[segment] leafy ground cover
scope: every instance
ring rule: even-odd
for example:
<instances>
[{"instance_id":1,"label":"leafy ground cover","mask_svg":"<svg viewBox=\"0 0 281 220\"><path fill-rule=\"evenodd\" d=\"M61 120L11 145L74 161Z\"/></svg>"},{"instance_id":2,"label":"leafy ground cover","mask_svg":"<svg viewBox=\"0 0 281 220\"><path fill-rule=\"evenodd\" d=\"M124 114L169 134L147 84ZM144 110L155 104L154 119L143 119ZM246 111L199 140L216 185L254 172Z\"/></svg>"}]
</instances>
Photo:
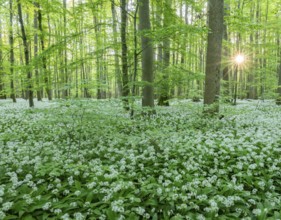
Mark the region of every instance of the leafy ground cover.
<instances>
[{"instance_id":1,"label":"leafy ground cover","mask_svg":"<svg viewBox=\"0 0 281 220\"><path fill-rule=\"evenodd\" d=\"M0 101L0 219L64 219L175 219L281 219L281 160L280 156L281 146L281 109L272 102L240 102L238 106L223 105L221 109L224 119L209 119L201 116L202 104L185 101L173 101L171 107L157 109L157 114L149 119L137 115L132 121L123 110L120 102L116 100L107 101L81 100L46 102L36 103L36 109L28 109L26 101L20 100L15 104L5 101Z\"/></svg>"}]
</instances>

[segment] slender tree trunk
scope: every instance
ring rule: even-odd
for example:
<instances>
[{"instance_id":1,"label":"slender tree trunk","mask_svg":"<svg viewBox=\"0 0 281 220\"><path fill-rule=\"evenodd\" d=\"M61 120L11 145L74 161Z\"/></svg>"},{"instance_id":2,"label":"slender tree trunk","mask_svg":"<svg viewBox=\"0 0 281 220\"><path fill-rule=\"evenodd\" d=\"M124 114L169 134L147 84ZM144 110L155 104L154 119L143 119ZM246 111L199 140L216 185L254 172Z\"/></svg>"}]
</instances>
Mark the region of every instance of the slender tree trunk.
<instances>
[{"instance_id":1,"label":"slender tree trunk","mask_svg":"<svg viewBox=\"0 0 281 220\"><path fill-rule=\"evenodd\" d=\"M115 85L116 83L115 96L116 98L120 96L122 93L122 82L120 66L119 56L119 52L117 47L118 43L117 36L118 32L117 31L117 17L115 7L115 1L113 0L111 0L111 6L113 25L112 23L113 33L114 46L115 44L114 50L115 74Z\"/></svg>"},{"instance_id":2,"label":"slender tree trunk","mask_svg":"<svg viewBox=\"0 0 281 220\"><path fill-rule=\"evenodd\" d=\"M278 81L278 85L277 92L278 96L276 100L276 104L281 105L281 52L280 45L281 47L280 39L280 35L278 32L277 38L278 54L279 62L277 68Z\"/></svg>"},{"instance_id":3,"label":"slender tree trunk","mask_svg":"<svg viewBox=\"0 0 281 220\"><path fill-rule=\"evenodd\" d=\"M163 72L163 76L162 81L160 84L160 96L158 101L158 105L163 106L169 106L169 92L170 88L169 83L169 74L168 69L170 62L170 39L168 36L164 39L163 44L163 67L161 68ZM169 27L170 23L171 15L170 17L171 5L171 1L169 0L165 0L165 5L164 16L163 27L165 28Z\"/></svg>"},{"instance_id":4,"label":"slender tree trunk","mask_svg":"<svg viewBox=\"0 0 281 220\"><path fill-rule=\"evenodd\" d=\"M263 58L261 60L262 71L261 74L261 97L263 101L265 98L266 83L267 73L267 57L266 59L267 53L267 47L265 46L267 43L267 33L266 28L264 28L263 39L263 45L264 45L262 49L262 54ZM265 19L264 24L267 25L268 19L269 1L267 0L266 3Z\"/></svg>"},{"instance_id":5,"label":"slender tree trunk","mask_svg":"<svg viewBox=\"0 0 281 220\"><path fill-rule=\"evenodd\" d=\"M138 46L137 31L137 16L139 7L138 0L136 6L133 19L134 31L134 63L133 76L132 83L133 81L132 92L132 101L131 105L132 105L130 113L130 116L133 117L134 115L134 104L135 100L134 96L136 95L136 84L137 76L138 58L138 54L137 49L138 51L137 44Z\"/></svg>"},{"instance_id":6,"label":"slender tree trunk","mask_svg":"<svg viewBox=\"0 0 281 220\"><path fill-rule=\"evenodd\" d=\"M6 99L6 95L4 89L4 83L3 81L4 75L3 58L2 45L3 47L2 31L2 21L0 17L0 99Z\"/></svg>"},{"instance_id":7,"label":"slender tree trunk","mask_svg":"<svg viewBox=\"0 0 281 220\"><path fill-rule=\"evenodd\" d=\"M154 107L154 89L153 85L154 79L153 69L154 65L153 44L152 39L144 34L142 33L141 37L142 59L142 79L145 84L143 88L142 106L145 107ZM151 30L150 19L150 15L149 17L150 12L149 5L149 0L140 0L139 3L139 28L141 32L146 32Z\"/></svg>"},{"instance_id":8,"label":"slender tree trunk","mask_svg":"<svg viewBox=\"0 0 281 220\"><path fill-rule=\"evenodd\" d=\"M230 70L229 65L227 62L225 66L224 66L222 75L223 79L223 93L224 99L227 101L229 99L230 93L230 89L229 84L230 86L229 77L230 79L229 74L230 74L229 71ZM229 50L227 46L224 46L223 51L223 55L225 60L226 60L230 59ZM223 26L224 30L224 33L223 37L226 43L227 42L229 41L228 36L228 32L226 23L225 22ZM224 8L224 16L229 16L229 12L230 10L229 5L226 4Z\"/></svg>"},{"instance_id":9,"label":"slender tree trunk","mask_svg":"<svg viewBox=\"0 0 281 220\"><path fill-rule=\"evenodd\" d=\"M35 9L34 12L34 30L36 31L34 35L34 58L37 58L38 56L38 31L37 33L38 27L38 6L36 2L34 2ZM36 85L37 99L38 101L42 101L41 92L40 78L39 75L38 62L36 61L34 69L35 73L36 82L37 86Z\"/></svg>"},{"instance_id":10,"label":"slender tree trunk","mask_svg":"<svg viewBox=\"0 0 281 220\"><path fill-rule=\"evenodd\" d=\"M129 83L128 67L127 52L128 52L127 45L127 36L126 38L127 32L126 33L127 25L127 9L126 11L127 5L127 0L121 0L121 39L122 57L121 55L122 63L122 97L124 105L125 110L129 110L129 98L128 100L129 92L130 92L128 83Z\"/></svg>"},{"instance_id":11,"label":"slender tree trunk","mask_svg":"<svg viewBox=\"0 0 281 220\"><path fill-rule=\"evenodd\" d=\"M32 74L29 65L29 51L27 39L25 28L23 20L22 12L22 8L20 0L17 0L18 8L18 12L19 20L21 31L23 43L24 49L25 63L27 70L27 90L29 103L29 107L34 107L33 97L32 78Z\"/></svg>"},{"instance_id":12,"label":"slender tree trunk","mask_svg":"<svg viewBox=\"0 0 281 220\"><path fill-rule=\"evenodd\" d=\"M14 84L14 65L15 61L14 52L14 44L13 27L13 0L11 0L9 1L10 17L10 23L9 36L10 54L10 77L11 77L10 81L11 97L14 103L15 101L16 103L16 98Z\"/></svg>"},{"instance_id":13,"label":"slender tree trunk","mask_svg":"<svg viewBox=\"0 0 281 220\"><path fill-rule=\"evenodd\" d=\"M63 82L65 86L63 87L65 87L63 91L63 95L64 97L68 97L69 95L69 91L68 87L69 87L68 83L69 83L68 69L67 64L68 66L67 51L67 38L66 34L67 30L67 19L66 15L67 11L67 7L66 0L63 0L64 13L63 14L63 22L64 26L63 30L64 40L64 49L63 53L64 61L63 59L64 65L64 82Z\"/></svg>"},{"instance_id":14,"label":"slender tree trunk","mask_svg":"<svg viewBox=\"0 0 281 220\"><path fill-rule=\"evenodd\" d=\"M47 62L46 55L43 55L42 58L43 76L44 76L45 90L49 101L52 100L52 91L50 87L51 87L50 80L48 76ZM42 11L40 7L40 4L38 4L38 19L40 34L40 40L41 48L41 52L44 53L45 49L45 45L44 32L42 22Z\"/></svg>"},{"instance_id":15,"label":"slender tree trunk","mask_svg":"<svg viewBox=\"0 0 281 220\"><path fill-rule=\"evenodd\" d=\"M210 30L208 34L207 58L206 63L205 89L204 96L204 104L209 106L203 111L213 114L219 112L219 99L220 89L221 67L221 62L222 44L223 34L224 0L209 0L208 3L209 10L208 17L209 28Z\"/></svg>"}]
</instances>

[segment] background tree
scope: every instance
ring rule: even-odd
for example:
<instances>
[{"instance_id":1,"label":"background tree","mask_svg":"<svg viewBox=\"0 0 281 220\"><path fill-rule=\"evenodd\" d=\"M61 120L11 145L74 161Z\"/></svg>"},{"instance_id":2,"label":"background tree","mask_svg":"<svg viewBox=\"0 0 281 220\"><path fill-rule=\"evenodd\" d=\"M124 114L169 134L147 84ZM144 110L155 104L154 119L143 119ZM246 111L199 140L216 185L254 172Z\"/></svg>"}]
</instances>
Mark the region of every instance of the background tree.
<instances>
[{"instance_id":1,"label":"background tree","mask_svg":"<svg viewBox=\"0 0 281 220\"><path fill-rule=\"evenodd\" d=\"M3 47L2 30L2 21L0 17L0 99L5 99L6 97L4 90L4 81L3 83L4 77L4 69L3 62L4 64L3 55Z\"/></svg>"},{"instance_id":2,"label":"background tree","mask_svg":"<svg viewBox=\"0 0 281 220\"><path fill-rule=\"evenodd\" d=\"M10 81L11 97L14 103L15 102L16 102L15 88L14 83L14 65L15 61L14 50L14 38L13 27L14 29L13 20L13 0L9 0L9 36L9 40L10 54L9 58L10 66Z\"/></svg>"},{"instance_id":3,"label":"background tree","mask_svg":"<svg viewBox=\"0 0 281 220\"><path fill-rule=\"evenodd\" d=\"M27 41L27 37L24 24L22 13L22 8L20 0L17 0L18 12L19 20L21 31L24 50L25 65L27 74L27 91L29 103L29 106L32 107L34 106L33 95L32 76L32 75L29 64L30 55L28 42Z\"/></svg>"},{"instance_id":4,"label":"background tree","mask_svg":"<svg viewBox=\"0 0 281 220\"><path fill-rule=\"evenodd\" d=\"M163 41L163 56L161 56L162 62L160 63L161 67L161 71L163 72L163 77L161 82L160 83L160 94L158 102L158 105L163 106L169 106L169 94L170 90L169 81L169 72L168 68L170 64L170 36L166 36ZM165 0L164 3L164 12L163 27L165 28L169 28L172 18L170 14L171 10L171 1L169 0Z\"/></svg>"}]
</instances>

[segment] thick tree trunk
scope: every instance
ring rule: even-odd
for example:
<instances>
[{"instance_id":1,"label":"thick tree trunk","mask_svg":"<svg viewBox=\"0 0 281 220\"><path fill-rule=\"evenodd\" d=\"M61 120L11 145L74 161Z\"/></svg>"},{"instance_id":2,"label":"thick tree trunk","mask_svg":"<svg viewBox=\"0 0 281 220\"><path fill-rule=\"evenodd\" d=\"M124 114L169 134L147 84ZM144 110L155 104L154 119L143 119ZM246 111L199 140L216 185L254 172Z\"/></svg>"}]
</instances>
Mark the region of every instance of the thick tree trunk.
<instances>
[{"instance_id":1,"label":"thick tree trunk","mask_svg":"<svg viewBox=\"0 0 281 220\"><path fill-rule=\"evenodd\" d=\"M142 33L141 39L142 55L142 79L145 84L143 88L142 106L145 107L154 107L154 89L153 84L154 80L153 67L154 64L153 59L154 58L153 53L153 44L152 39ZM145 32L150 31L151 27L149 13L150 15L149 8L149 0L140 0L139 3L139 30Z\"/></svg>"},{"instance_id":2,"label":"thick tree trunk","mask_svg":"<svg viewBox=\"0 0 281 220\"><path fill-rule=\"evenodd\" d=\"M24 21L23 23L22 9L20 0L17 0L18 8L18 12L19 20L22 36L23 43L24 49L25 64L27 69L27 90L29 103L29 107L34 107L33 97L32 78L32 74L29 65L29 50L28 45L27 38L25 30Z\"/></svg>"},{"instance_id":3,"label":"thick tree trunk","mask_svg":"<svg viewBox=\"0 0 281 220\"><path fill-rule=\"evenodd\" d=\"M207 58L206 63L205 89L204 94L204 104L207 105L204 111L208 113L214 114L219 112L219 98L220 90L221 68L221 62L222 44L223 34L224 0L209 0L208 3L209 10L208 15L209 28L210 30L208 34Z\"/></svg>"},{"instance_id":4,"label":"thick tree trunk","mask_svg":"<svg viewBox=\"0 0 281 220\"><path fill-rule=\"evenodd\" d=\"M126 31L127 27L127 12L126 7L127 9L127 4L126 0L121 0L121 35L122 55L121 57L122 61L122 97L124 105L125 110L129 110L129 101L128 97L130 92L128 82L129 84L128 68L128 64L127 55L128 51L127 46L127 39L126 35L127 35Z\"/></svg>"}]
</instances>

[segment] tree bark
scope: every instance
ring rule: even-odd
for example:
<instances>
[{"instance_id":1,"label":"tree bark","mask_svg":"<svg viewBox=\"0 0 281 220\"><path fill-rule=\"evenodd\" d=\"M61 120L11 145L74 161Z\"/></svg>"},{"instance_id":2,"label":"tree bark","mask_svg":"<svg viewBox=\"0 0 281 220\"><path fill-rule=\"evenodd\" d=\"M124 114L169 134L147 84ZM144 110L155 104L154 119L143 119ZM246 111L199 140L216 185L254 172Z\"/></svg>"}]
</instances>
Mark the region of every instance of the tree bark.
<instances>
[{"instance_id":1,"label":"tree bark","mask_svg":"<svg viewBox=\"0 0 281 220\"><path fill-rule=\"evenodd\" d=\"M9 37L10 55L10 59L9 57L10 63L10 75L11 79L10 80L11 98L15 104L16 100L16 98L14 86L14 65L15 61L14 52L14 44L13 27L13 0L11 0L9 1L10 17L10 24Z\"/></svg>"},{"instance_id":2,"label":"tree bark","mask_svg":"<svg viewBox=\"0 0 281 220\"><path fill-rule=\"evenodd\" d=\"M64 81L64 87L65 87L63 91L63 96L66 98L70 95L68 87L69 87L68 83L69 83L68 69L67 64L68 66L67 51L67 38L66 34L67 30L67 22L66 18L67 8L66 0L63 0L63 6L64 10L63 17L63 22L64 26L63 30L64 40L64 47L63 56L64 58L63 62L64 76L63 75Z\"/></svg>"},{"instance_id":3,"label":"tree bark","mask_svg":"<svg viewBox=\"0 0 281 220\"><path fill-rule=\"evenodd\" d=\"M276 100L276 104L281 105L281 51L280 47L281 45L280 40L280 36L278 32L277 41L278 50L279 62L277 68L278 81L278 85L277 92L278 96Z\"/></svg>"},{"instance_id":4,"label":"tree bark","mask_svg":"<svg viewBox=\"0 0 281 220\"><path fill-rule=\"evenodd\" d=\"M116 98L122 95L122 83L120 65L119 56L119 52L117 47L118 43L117 36L118 32L117 31L117 17L115 8L115 4L114 0L111 0L111 6L113 25L112 23L113 33L114 46L115 44L114 50L115 74L115 83L116 87L115 92L115 96Z\"/></svg>"},{"instance_id":5,"label":"tree bark","mask_svg":"<svg viewBox=\"0 0 281 220\"><path fill-rule=\"evenodd\" d=\"M127 46L127 35L126 31L127 27L127 12L126 7L127 9L127 4L126 0L121 0L121 36L122 54L121 58L122 62L122 96L124 107L127 110L129 110L129 101L128 97L130 92L128 82L129 84L128 68L128 64L127 55L128 51Z\"/></svg>"},{"instance_id":6,"label":"tree bark","mask_svg":"<svg viewBox=\"0 0 281 220\"><path fill-rule=\"evenodd\" d=\"M35 9L34 12L34 28L35 32L34 37L34 58L37 58L38 56L38 23L38 6L36 2L34 2ZM38 101L42 101L41 90L40 81L38 65L38 62L36 61L34 68L35 75L37 87L36 89L37 95L37 99Z\"/></svg>"},{"instance_id":7,"label":"tree bark","mask_svg":"<svg viewBox=\"0 0 281 220\"><path fill-rule=\"evenodd\" d=\"M229 76L230 72L228 71L230 70L229 65L230 64L226 63L223 69L222 75L223 83L223 96L225 101L227 101L229 100L230 92L230 87ZM230 54L229 50L227 46L224 46L223 51L223 55L225 60L231 59L229 54ZM223 29L224 27L223 39L227 42L229 41L228 36L228 28L226 24L224 22ZM227 3L224 8L224 16L229 16L230 7Z\"/></svg>"},{"instance_id":8,"label":"tree bark","mask_svg":"<svg viewBox=\"0 0 281 220\"><path fill-rule=\"evenodd\" d=\"M22 12L22 8L20 0L17 0L18 8L18 12L19 20L22 36L23 43L24 49L25 63L27 71L27 90L29 103L29 107L34 107L33 97L32 78L32 74L29 65L29 51L27 39L25 28L23 20Z\"/></svg>"},{"instance_id":9,"label":"tree bark","mask_svg":"<svg viewBox=\"0 0 281 220\"><path fill-rule=\"evenodd\" d=\"M4 75L3 58L2 46L3 42L2 37L2 21L0 17L0 99L6 99L6 95L4 89L4 84L3 79Z\"/></svg>"},{"instance_id":10,"label":"tree bark","mask_svg":"<svg viewBox=\"0 0 281 220\"><path fill-rule=\"evenodd\" d=\"M45 55L43 55L42 58L43 76L44 76L45 90L49 101L52 100L52 93L51 86L49 81L50 81L48 74L47 64L47 60ZM40 35L41 53L44 53L45 49L44 31L43 29L42 20L42 11L40 7L40 5L38 2L38 19L40 34Z\"/></svg>"},{"instance_id":11,"label":"tree bark","mask_svg":"<svg viewBox=\"0 0 281 220\"><path fill-rule=\"evenodd\" d=\"M153 67L154 63L153 50L153 44L152 40L147 34L151 29L149 11L149 0L140 0L139 3L139 28L142 33L141 37L142 59L142 80L145 84L143 88L142 106L145 107L154 107L154 89L153 84L154 80Z\"/></svg>"},{"instance_id":12,"label":"tree bark","mask_svg":"<svg viewBox=\"0 0 281 220\"><path fill-rule=\"evenodd\" d=\"M208 3L209 10L208 11L208 25L209 27L207 53L206 68L204 99L204 104L207 107L203 110L207 113L215 114L219 112L219 98L220 90L221 68L221 64L222 42L223 37L224 5L224 0L209 0Z\"/></svg>"},{"instance_id":13,"label":"tree bark","mask_svg":"<svg viewBox=\"0 0 281 220\"><path fill-rule=\"evenodd\" d=\"M163 76L162 81L160 84L160 96L158 100L158 105L163 106L169 106L169 92L170 88L169 83L169 73L167 69L169 67L170 61L170 38L167 36L163 41L163 66L161 67L163 72ZM171 8L171 1L169 0L165 0L165 5L164 16L163 27L165 28L169 27L171 17L169 16Z\"/></svg>"}]
</instances>

